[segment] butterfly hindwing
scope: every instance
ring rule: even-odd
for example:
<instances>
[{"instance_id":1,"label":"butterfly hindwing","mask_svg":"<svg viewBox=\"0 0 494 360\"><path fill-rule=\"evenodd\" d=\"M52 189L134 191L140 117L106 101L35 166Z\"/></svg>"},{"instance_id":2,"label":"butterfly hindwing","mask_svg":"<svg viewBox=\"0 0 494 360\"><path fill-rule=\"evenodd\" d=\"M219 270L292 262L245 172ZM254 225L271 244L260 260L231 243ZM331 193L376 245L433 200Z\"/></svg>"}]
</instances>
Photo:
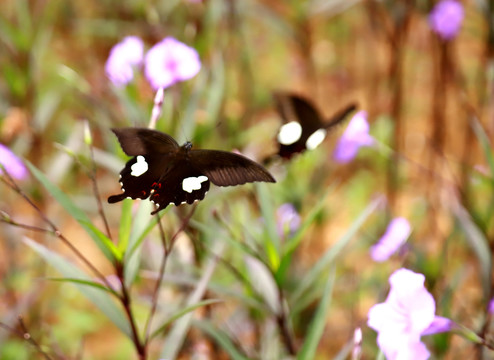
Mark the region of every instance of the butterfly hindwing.
<instances>
[{"instance_id":1,"label":"butterfly hindwing","mask_svg":"<svg viewBox=\"0 0 494 360\"><path fill-rule=\"evenodd\" d=\"M231 186L244 184L248 182L254 182L258 181L269 182L276 182L271 175L266 169L257 163L241 155L233 153L215 150L191 150L189 154L191 163L197 168L201 170L216 186Z\"/></svg>"},{"instance_id":2,"label":"butterfly hindwing","mask_svg":"<svg viewBox=\"0 0 494 360\"><path fill-rule=\"evenodd\" d=\"M173 166L164 174L154 186L149 200L153 201L159 208L152 213L153 214L165 208L170 204L179 205L185 203L192 204L195 200L203 200L210 187L210 182L208 177L202 172L193 167L188 161L184 161Z\"/></svg>"},{"instance_id":3,"label":"butterfly hindwing","mask_svg":"<svg viewBox=\"0 0 494 360\"><path fill-rule=\"evenodd\" d=\"M126 164L124 168L120 173L120 182L123 193L122 194L110 196L108 200L111 204L122 200L126 198L137 199L146 199L151 193L152 188L159 180L163 173L165 173L167 164L166 157L151 155L138 155L129 160Z\"/></svg>"}]
</instances>

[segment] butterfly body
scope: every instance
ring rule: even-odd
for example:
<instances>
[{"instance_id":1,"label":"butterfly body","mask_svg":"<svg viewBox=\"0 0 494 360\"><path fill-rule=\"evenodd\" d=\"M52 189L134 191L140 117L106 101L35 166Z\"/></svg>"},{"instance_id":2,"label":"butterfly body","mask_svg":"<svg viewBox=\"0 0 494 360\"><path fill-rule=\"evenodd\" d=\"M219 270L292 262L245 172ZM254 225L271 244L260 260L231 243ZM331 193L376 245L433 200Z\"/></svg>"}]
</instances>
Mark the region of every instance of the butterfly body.
<instances>
[{"instance_id":1,"label":"butterfly body","mask_svg":"<svg viewBox=\"0 0 494 360\"><path fill-rule=\"evenodd\" d=\"M274 94L274 98L277 110L284 122L279 131L277 136L277 140L279 145L278 156L288 159L298 153L316 148L325 138L328 130L339 123L344 120L349 113L356 109L356 105L352 104L346 107L333 116L329 121L325 120L313 104L308 100L298 95L284 92L279 92Z\"/></svg>"},{"instance_id":2,"label":"butterfly body","mask_svg":"<svg viewBox=\"0 0 494 360\"><path fill-rule=\"evenodd\" d=\"M218 186L233 186L256 181L275 182L274 178L260 165L240 155L216 150L198 150L192 149L192 144L188 142L181 146L169 135L154 130L143 128L122 128L112 130L117 137L124 152L133 158L128 161L120 174L121 194L110 196L107 201L112 204L126 198L137 199L144 199L148 198L159 207L153 214L165 208L170 204L179 205L185 203L191 204L196 201L203 200L212 183Z\"/></svg>"}]
</instances>

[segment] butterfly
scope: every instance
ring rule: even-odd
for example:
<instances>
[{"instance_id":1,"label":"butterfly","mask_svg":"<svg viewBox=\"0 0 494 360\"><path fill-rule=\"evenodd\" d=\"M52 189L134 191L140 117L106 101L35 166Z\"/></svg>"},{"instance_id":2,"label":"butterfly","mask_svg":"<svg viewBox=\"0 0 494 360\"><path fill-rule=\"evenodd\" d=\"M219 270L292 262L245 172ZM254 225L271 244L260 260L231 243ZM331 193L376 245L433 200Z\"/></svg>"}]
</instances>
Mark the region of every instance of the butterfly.
<instances>
[{"instance_id":1,"label":"butterfly","mask_svg":"<svg viewBox=\"0 0 494 360\"><path fill-rule=\"evenodd\" d=\"M278 156L288 159L298 153L316 148L325 138L328 130L344 120L348 114L356 109L356 104L351 104L341 110L332 116L329 121L325 121L320 113L310 101L298 95L286 92L278 92L273 95L277 110L284 122L277 135L277 141L279 145Z\"/></svg>"},{"instance_id":2,"label":"butterfly","mask_svg":"<svg viewBox=\"0 0 494 360\"><path fill-rule=\"evenodd\" d=\"M275 182L273 176L261 165L243 156L228 152L215 150L198 150L192 149L192 144L188 142L181 146L169 135L155 130L129 127L112 129L126 155L132 156L120 173L121 194L113 195L108 198L108 203L116 203L126 198L137 199L149 199L159 207L150 214L154 214L172 204L179 205L185 203L191 204L198 200L202 200L210 187L210 182L218 186L233 186L255 181L270 182Z\"/></svg>"}]
</instances>

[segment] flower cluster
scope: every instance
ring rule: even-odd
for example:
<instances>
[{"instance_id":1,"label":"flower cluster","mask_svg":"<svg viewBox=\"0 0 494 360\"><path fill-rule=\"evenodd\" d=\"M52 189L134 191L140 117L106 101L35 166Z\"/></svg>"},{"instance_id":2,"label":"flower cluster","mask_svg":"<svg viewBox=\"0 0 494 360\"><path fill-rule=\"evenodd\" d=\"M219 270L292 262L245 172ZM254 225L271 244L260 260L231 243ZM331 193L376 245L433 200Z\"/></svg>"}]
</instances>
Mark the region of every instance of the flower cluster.
<instances>
[{"instance_id":1,"label":"flower cluster","mask_svg":"<svg viewBox=\"0 0 494 360\"><path fill-rule=\"evenodd\" d=\"M447 318L435 316L435 301L424 285L425 276L403 268L396 271L390 276L389 281L391 288L387 298L384 303L373 305L368 314L368 325L379 333L376 341L388 360L401 359L427 360L430 354L425 345L421 340L421 336L452 330L453 322Z\"/></svg>"},{"instance_id":2,"label":"flower cluster","mask_svg":"<svg viewBox=\"0 0 494 360\"><path fill-rule=\"evenodd\" d=\"M144 44L140 38L133 36L129 36L113 47L107 60L105 67L105 71L108 77L113 84L120 87L125 85L132 81L134 74L134 69L143 65L145 77L154 89L166 88L178 82L190 79L198 73L201 67L199 56L196 50L171 37L167 37L155 45L144 55Z\"/></svg>"}]
</instances>

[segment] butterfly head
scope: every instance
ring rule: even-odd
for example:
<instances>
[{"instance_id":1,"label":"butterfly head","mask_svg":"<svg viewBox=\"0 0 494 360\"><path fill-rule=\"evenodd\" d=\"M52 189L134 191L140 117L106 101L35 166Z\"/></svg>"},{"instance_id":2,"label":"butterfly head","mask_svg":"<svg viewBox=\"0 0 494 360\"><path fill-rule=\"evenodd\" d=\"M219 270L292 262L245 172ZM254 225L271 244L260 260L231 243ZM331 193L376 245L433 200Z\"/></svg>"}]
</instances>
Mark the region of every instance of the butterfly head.
<instances>
[{"instance_id":1,"label":"butterfly head","mask_svg":"<svg viewBox=\"0 0 494 360\"><path fill-rule=\"evenodd\" d=\"M193 145L192 144L190 141L187 141L187 143L186 141L182 147L187 151L191 150Z\"/></svg>"}]
</instances>

